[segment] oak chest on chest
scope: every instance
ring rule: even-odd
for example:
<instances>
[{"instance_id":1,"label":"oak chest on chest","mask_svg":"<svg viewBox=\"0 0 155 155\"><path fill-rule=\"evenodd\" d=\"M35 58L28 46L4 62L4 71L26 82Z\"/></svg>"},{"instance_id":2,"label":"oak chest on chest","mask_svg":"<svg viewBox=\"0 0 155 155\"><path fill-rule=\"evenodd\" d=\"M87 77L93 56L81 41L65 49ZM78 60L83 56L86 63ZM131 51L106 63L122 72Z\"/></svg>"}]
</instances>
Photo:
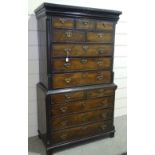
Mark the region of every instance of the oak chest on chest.
<instances>
[{"instance_id":1,"label":"oak chest on chest","mask_svg":"<svg viewBox=\"0 0 155 155\"><path fill-rule=\"evenodd\" d=\"M38 130L39 136L43 141L47 150L47 154L52 154L52 152L75 144L87 142L105 137L113 137L115 130L113 122L114 118L114 112L115 90L117 86L113 82L114 75L113 70L114 42L115 34L115 26L119 18L121 12L117 11L105 10L80 7L75 7L45 3L38 7L35 11L37 17L38 25L39 57L39 69L40 81L37 85L38 115Z\"/></svg>"}]
</instances>

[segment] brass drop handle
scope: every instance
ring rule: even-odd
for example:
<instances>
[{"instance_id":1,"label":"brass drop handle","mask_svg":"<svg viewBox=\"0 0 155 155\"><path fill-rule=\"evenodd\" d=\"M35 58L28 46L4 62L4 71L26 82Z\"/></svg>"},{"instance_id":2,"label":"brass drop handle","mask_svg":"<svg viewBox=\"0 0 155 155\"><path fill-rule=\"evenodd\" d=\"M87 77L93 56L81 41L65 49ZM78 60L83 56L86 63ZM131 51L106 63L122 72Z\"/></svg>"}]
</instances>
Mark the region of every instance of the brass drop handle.
<instances>
[{"instance_id":1,"label":"brass drop handle","mask_svg":"<svg viewBox=\"0 0 155 155\"><path fill-rule=\"evenodd\" d=\"M81 63L84 64L85 64L89 61L88 60L83 58L82 60L81 58Z\"/></svg>"},{"instance_id":2,"label":"brass drop handle","mask_svg":"<svg viewBox=\"0 0 155 155\"><path fill-rule=\"evenodd\" d=\"M66 99L70 99L72 97L68 95L70 94L66 94L64 95Z\"/></svg>"},{"instance_id":3,"label":"brass drop handle","mask_svg":"<svg viewBox=\"0 0 155 155\"><path fill-rule=\"evenodd\" d=\"M103 65L103 61L99 59L97 62L97 64L100 65L98 66Z\"/></svg>"},{"instance_id":4,"label":"brass drop handle","mask_svg":"<svg viewBox=\"0 0 155 155\"><path fill-rule=\"evenodd\" d=\"M102 48L101 47L98 51L98 53L99 55L104 54L104 49Z\"/></svg>"},{"instance_id":5,"label":"brass drop handle","mask_svg":"<svg viewBox=\"0 0 155 155\"><path fill-rule=\"evenodd\" d=\"M65 32L66 37L68 38L72 37L72 32L70 31L66 31L68 32Z\"/></svg>"},{"instance_id":6,"label":"brass drop handle","mask_svg":"<svg viewBox=\"0 0 155 155\"><path fill-rule=\"evenodd\" d=\"M65 78L65 81L68 85L71 81L71 78Z\"/></svg>"},{"instance_id":7,"label":"brass drop handle","mask_svg":"<svg viewBox=\"0 0 155 155\"><path fill-rule=\"evenodd\" d=\"M101 130L105 130L107 126L106 125L102 125L100 126Z\"/></svg>"},{"instance_id":8,"label":"brass drop handle","mask_svg":"<svg viewBox=\"0 0 155 155\"><path fill-rule=\"evenodd\" d=\"M105 24L105 23L102 23L103 27L107 26Z\"/></svg>"},{"instance_id":9,"label":"brass drop handle","mask_svg":"<svg viewBox=\"0 0 155 155\"><path fill-rule=\"evenodd\" d=\"M65 62L69 62L69 52L72 50L69 48L65 48L64 50L66 53L66 57Z\"/></svg>"},{"instance_id":10,"label":"brass drop handle","mask_svg":"<svg viewBox=\"0 0 155 155\"><path fill-rule=\"evenodd\" d=\"M63 113L67 111L67 107L61 107L60 109Z\"/></svg>"},{"instance_id":11,"label":"brass drop handle","mask_svg":"<svg viewBox=\"0 0 155 155\"><path fill-rule=\"evenodd\" d=\"M103 76L102 75L98 75L100 76L97 76L97 80L100 80L98 81L103 80Z\"/></svg>"},{"instance_id":12,"label":"brass drop handle","mask_svg":"<svg viewBox=\"0 0 155 155\"><path fill-rule=\"evenodd\" d=\"M81 22L85 25L89 25L87 24L90 22L86 21Z\"/></svg>"},{"instance_id":13,"label":"brass drop handle","mask_svg":"<svg viewBox=\"0 0 155 155\"><path fill-rule=\"evenodd\" d=\"M105 35L103 33L99 33L97 34L98 38L101 38Z\"/></svg>"},{"instance_id":14,"label":"brass drop handle","mask_svg":"<svg viewBox=\"0 0 155 155\"><path fill-rule=\"evenodd\" d=\"M82 48L86 51L87 51L89 47L86 45L85 44Z\"/></svg>"},{"instance_id":15,"label":"brass drop handle","mask_svg":"<svg viewBox=\"0 0 155 155\"><path fill-rule=\"evenodd\" d=\"M63 18L59 18L60 21L63 25L65 21L65 19Z\"/></svg>"},{"instance_id":16,"label":"brass drop handle","mask_svg":"<svg viewBox=\"0 0 155 155\"><path fill-rule=\"evenodd\" d=\"M64 134L60 135L60 138L64 140L67 138L67 134Z\"/></svg>"},{"instance_id":17,"label":"brass drop handle","mask_svg":"<svg viewBox=\"0 0 155 155\"><path fill-rule=\"evenodd\" d=\"M67 62L65 62L64 65L65 68L69 68L71 65L71 63Z\"/></svg>"}]
</instances>

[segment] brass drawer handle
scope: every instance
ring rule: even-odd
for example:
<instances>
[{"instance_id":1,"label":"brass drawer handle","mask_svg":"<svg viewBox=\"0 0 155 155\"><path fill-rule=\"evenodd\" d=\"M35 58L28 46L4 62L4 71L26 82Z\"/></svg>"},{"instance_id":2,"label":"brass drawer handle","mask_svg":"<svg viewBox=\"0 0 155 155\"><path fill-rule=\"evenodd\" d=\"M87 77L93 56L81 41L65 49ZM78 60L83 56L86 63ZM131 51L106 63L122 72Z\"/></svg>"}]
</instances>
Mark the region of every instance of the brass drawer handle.
<instances>
[{"instance_id":1,"label":"brass drawer handle","mask_svg":"<svg viewBox=\"0 0 155 155\"><path fill-rule=\"evenodd\" d=\"M63 134L59 136L61 137L60 138L63 140L65 140L67 138L67 134Z\"/></svg>"},{"instance_id":2,"label":"brass drawer handle","mask_svg":"<svg viewBox=\"0 0 155 155\"><path fill-rule=\"evenodd\" d=\"M68 95L70 94L66 94L64 95L66 99L70 99L72 97Z\"/></svg>"},{"instance_id":3,"label":"brass drawer handle","mask_svg":"<svg viewBox=\"0 0 155 155\"><path fill-rule=\"evenodd\" d=\"M71 65L71 63L67 62L65 64L64 62L64 67L69 68Z\"/></svg>"},{"instance_id":4,"label":"brass drawer handle","mask_svg":"<svg viewBox=\"0 0 155 155\"><path fill-rule=\"evenodd\" d=\"M65 19L63 18L59 18L59 20L63 25L65 21Z\"/></svg>"},{"instance_id":5,"label":"brass drawer handle","mask_svg":"<svg viewBox=\"0 0 155 155\"><path fill-rule=\"evenodd\" d=\"M81 59L81 63L84 64L85 64L89 61L86 59Z\"/></svg>"},{"instance_id":6,"label":"brass drawer handle","mask_svg":"<svg viewBox=\"0 0 155 155\"><path fill-rule=\"evenodd\" d=\"M101 47L98 51L98 53L99 55L104 54L104 49L102 48Z\"/></svg>"},{"instance_id":7,"label":"brass drawer handle","mask_svg":"<svg viewBox=\"0 0 155 155\"><path fill-rule=\"evenodd\" d=\"M88 25L89 22L87 21L82 21L83 25Z\"/></svg>"},{"instance_id":8,"label":"brass drawer handle","mask_svg":"<svg viewBox=\"0 0 155 155\"><path fill-rule=\"evenodd\" d=\"M71 49L69 48L65 48L64 51L67 52L71 52Z\"/></svg>"},{"instance_id":9,"label":"brass drawer handle","mask_svg":"<svg viewBox=\"0 0 155 155\"><path fill-rule=\"evenodd\" d=\"M88 50L88 47L89 46L86 45L82 46L85 52L86 51Z\"/></svg>"},{"instance_id":10,"label":"brass drawer handle","mask_svg":"<svg viewBox=\"0 0 155 155\"><path fill-rule=\"evenodd\" d=\"M68 32L65 32L66 37L68 38L72 37L72 32L70 31L66 31Z\"/></svg>"},{"instance_id":11,"label":"brass drawer handle","mask_svg":"<svg viewBox=\"0 0 155 155\"><path fill-rule=\"evenodd\" d=\"M103 27L106 27L105 23L102 23Z\"/></svg>"},{"instance_id":12,"label":"brass drawer handle","mask_svg":"<svg viewBox=\"0 0 155 155\"><path fill-rule=\"evenodd\" d=\"M65 78L65 81L68 85L71 81L71 78Z\"/></svg>"},{"instance_id":13,"label":"brass drawer handle","mask_svg":"<svg viewBox=\"0 0 155 155\"><path fill-rule=\"evenodd\" d=\"M98 60L97 63L99 66L102 65L103 65L103 61L102 60Z\"/></svg>"},{"instance_id":14,"label":"brass drawer handle","mask_svg":"<svg viewBox=\"0 0 155 155\"><path fill-rule=\"evenodd\" d=\"M99 33L97 34L98 38L101 38L105 35L103 33Z\"/></svg>"},{"instance_id":15,"label":"brass drawer handle","mask_svg":"<svg viewBox=\"0 0 155 155\"><path fill-rule=\"evenodd\" d=\"M101 75L102 76L97 76L97 80L100 80L98 81L103 80L103 76Z\"/></svg>"},{"instance_id":16,"label":"brass drawer handle","mask_svg":"<svg viewBox=\"0 0 155 155\"><path fill-rule=\"evenodd\" d=\"M63 113L67 111L67 107L61 107L60 109Z\"/></svg>"},{"instance_id":17,"label":"brass drawer handle","mask_svg":"<svg viewBox=\"0 0 155 155\"><path fill-rule=\"evenodd\" d=\"M108 125L102 125L100 126L101 130L105 130L107 126Z\"/></svg>"}]
</instances>

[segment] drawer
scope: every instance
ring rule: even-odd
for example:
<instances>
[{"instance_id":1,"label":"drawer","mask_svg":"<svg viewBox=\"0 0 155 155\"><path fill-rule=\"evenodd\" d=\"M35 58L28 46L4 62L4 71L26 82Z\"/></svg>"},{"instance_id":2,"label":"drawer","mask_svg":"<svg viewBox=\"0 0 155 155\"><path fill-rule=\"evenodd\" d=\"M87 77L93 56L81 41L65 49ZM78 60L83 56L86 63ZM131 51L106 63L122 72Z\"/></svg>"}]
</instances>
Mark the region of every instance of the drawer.
<instances>
[{"instance_id":1,"label":"drawer","mask_svg":"<svg viewBox=\"0 0 155 155\"><path fill-rule=\"evenodd\" d=\"M112 43L113 41L113 34L112 33L102 32L87 32L87 41L90 42L99 42L108 43Z\"/></svg>"},{"instance_id":2,"label":"drawer","mask_svg":"<svg viewBox=\"0 0 155 155\"><path fill-rule=\"evenodd\" d=\"M54 28L73 28L74 26L74 20L72 18L60 17L53 17L52 20L52 24Z\"/></svg>"},{"instance_id":3,"label":"drawer","mask_svg":"<svg viewBox=\"0 0 155 155\"><path fill-rule=\"evenodd\" d=\"M93 111L77 114L69 115L64 117L54 118L53 117L52 124L52 128L53 130L57 130L71 127L93 122L99 121L112 119L113 115L113 109L106 109L102 110L99 110Z\"/></svg>"},{"instance_id":4,"label":"drawer","mask_svg":"<svg viewBox=\"0 0 155 155\"><path fill-rule=\"evenodd\" d=\"M98 21L96 23L96 29L99 30L106 30L113 31L114 27L113 29L113 23L112 22Z\"/></svg>"},{"instance_id":5,"label":"drawer","mask_svg":"<svg viewBox=\"0 0 155 155\"><path fill-rule=\"evenodd\" d=\"M113 129L113 126L112 121L105 121L103 122L95 123L83 126L73 128L64 130L62 131L53 132L51 136L53 144L66 142L68 141L80 139L99 134L109 131Z\"/></svg>"},{"instance_id":6,"label":"drawer","mask_svg":"<svg viewBox=\"0 0 155 155\"><path fill-rule=\"evenodd\" d=\"M113 50L113 46L111 45L90 45L86 44L82 45L78 44L77 45L71 44L62 44L56 45L58 44L53 44L53 52L52 50L53 54L52 53L53 57L77 57L90 56L88 57L95 56L112 56Z\"/></svg>"},{"instance_id":7,"label":"drawer","mask_svg":"<svg viewBox=\"0 0 155 155\"><path fill-rule=\"evenodd\" d=\"M88 111L93 109L100 108L106 108L113 107L113 101L114 97L112 96L108 96L110 97L99 98L83 100L68 102L64 103L66 104L62 104L56 105L58 104L53 104L51 108L51 112L52 116L56 116L65 115L71 113Z\"/></svg>"},{"instance_id":8,"label":"drawer","mask_svg":"<svg viewBox=\"0 0 155 155\"><path fill-rule=\"evenodd\" d=\"M69 60L67 63L65 58L53 59L52 61L53 67L53 71L56 72L74 71L79 71L92 70L109 69L112 67L112 59L111 57L108 57L104 58L68 58Z\"/></svg>"},{"instance_id":9,"label":"drawer","mask_svg":"<svg viewBox=\"0 0 155 155\"><path fill-rule=\"evenodd\" d=\"M85 95L84 91L78 91L76 92L64 93L52 95L51 98L52 103L55 104L64 103L77 100L84 99Z\"/></svg>"},{"instance_id":10,"label":"drawer","mask_svg":"<svg viewBox=\"0 0 155 155\"><path fill-rule=\"evenodd\" d=\"M115 91L115 89L109 88L100 88L102 89L88 90L87 93L87 98L93 98L107 96L114 95Z\"/></svg>"},{"instance_id":11,"label":"drawer","mask_svg":"<svg viewBox=\"0 0 155 155\"><path fill-rule=\"evenodd\" d=\"M83 41L85 40L85 33L80 31L76 31L66 30L54 30L53 33L53 40L59 42L64 42L62 41L67 42L69 42L80 41L78 42Z\"/></svg>"},{"instance_id":12,"label":"drawer","mask_svg":"<svg viewBox=\"0 0 155 155\"><path fill-rule=\"evenodd\" d=\"M90 30L95 28L95 22L93 20L85 19L80 19L76 20L76 28L79 29L86 29Z\"/></svg>"},{"instance_id":13,"label":"drawer","mask_svg":"<svg viewBox=\"0 0 155 155\"><path fill-rule=\"evenodd\" d=\"M112 80L112 72L108 71L102 71L98 72L94 71L92 72L79 72L73 73L57 74L53 74L53 82L52 84L54 89L59 88L71 87L78 86L86 85L106 83L110 83Z\"/></svg>"}]
</instances>

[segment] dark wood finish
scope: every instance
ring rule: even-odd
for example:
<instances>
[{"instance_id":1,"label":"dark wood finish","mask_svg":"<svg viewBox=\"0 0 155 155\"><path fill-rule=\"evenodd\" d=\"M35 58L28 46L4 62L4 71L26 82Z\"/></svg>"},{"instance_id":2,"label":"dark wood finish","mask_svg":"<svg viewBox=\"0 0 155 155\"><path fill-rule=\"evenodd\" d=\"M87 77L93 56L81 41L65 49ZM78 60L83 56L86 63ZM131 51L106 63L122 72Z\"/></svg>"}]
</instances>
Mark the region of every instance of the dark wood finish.
<instances>
[{"instance_id":1,"label":"dark wood finish","mask_svg":"<svg viewBox=\"0 0 155 155\"><path fill-rule=\"evenodd\" d=\"M58 72L75 71L82 71L93 70L110 69L112 68L112 59L109 57L105 57L107 58L74 58L74 59L72 58L71 57L67 63L65 58L53 59L52 63L53 65L53 72Z\"/></svg>"},{"instance_id":2,"label":"dark wood finish","mask_svg":"<svg viewBox=\"0 0 155 155\"><path fill-rule=\"evenodd\" d=\"M108 45L102 44L96 45L98 44L75 44L77 45L73 44L53 44L53 48L52 53L53 51L53 57L66 57L67 55L67 50L68 52L68 57L90 57L99 56L97 57L104 56L112 56L113 46L114 45Z\"/></svg>"},{"instance_id":3,"label":"dark wood finish","mask_svg":"<svg viewBox=\"0 0 155 155\"><path fill-rule=\"evenodd\" d=\"M113 123L114 121L114 106L115 90L117 86L113 82L113 66L114 48L115 26L119 18L121 12L117 11L81 7L77 7L45 3L44 3L35 10L38 22L39 58L39 66L40 82L37 86L38 118L38 132L39 136L43 141L46 147L46 151L48 155L52 155L53 152L78 144L95 140L105 137L113 137L115 130Z\"/></svg>"},{"instance_id":4,"label":"dark wood finish","mask_svg":"<svg viewBox=\"0 0 155 155\"><path fill-rule=\"evenodd\" d=\"M56 116L65 115L71 113L82 112L87 111L98 108L106 108L113 107L113 97L110 96L110 97L99 98L83 100L69 102L67 101L62 104L56 105L58 104L54 104L51 109L52 116Z\"/></svg>"},{"instance_id":5,"label":"dark wood finish","mask_svg":"<svg viewBox=\"0 0 155 155\"><path fill-rule=\"evenodd\" d=\"M99 121L107 120L112 119L113 115L113 109L101 109L103 110L99 110L87 112L78 114L68 115L64 117L59 117L55 118L56 116L52 119L52 126L53 130L58 130L71 127L76 126L77 126L88 123ZM64 108L63 106L62 108Z\"/></svg>"},{"instance_id":6,"label":"dark wood finish","mask_svg":"<svg viewBox=\"0 0 155 155\"><path fill-rule=\"evenodd\" d=\"M93 72L84 72L86 73L78 72L74 73L58 74L54 74L53 77L53 84L52 82L53 89L63 88L68 87L73 87L85 85L97 84L104 83L110 83L112 79L112 73L109 71L105 71L99 72L95 71Z\"/></svg>"},{"instance_id":7,"label":"dark wood finish","mask_svg":"<svg viewBox=\"0 0 155 155\"><path fill-rule=\"evenodd\" d=\"M53 139L52 143L62 143L66 141L74 140L75 139L79 139L84 137L88 137L88 136L97 134L105 132L109 129L110 129L114 126L112 126L112 121L104 121L106 122L101 122L88 125L77 127L71 129L67 129L63 131L54 132L52 135L52 139Z\"/></svg>"}]
</instances>

